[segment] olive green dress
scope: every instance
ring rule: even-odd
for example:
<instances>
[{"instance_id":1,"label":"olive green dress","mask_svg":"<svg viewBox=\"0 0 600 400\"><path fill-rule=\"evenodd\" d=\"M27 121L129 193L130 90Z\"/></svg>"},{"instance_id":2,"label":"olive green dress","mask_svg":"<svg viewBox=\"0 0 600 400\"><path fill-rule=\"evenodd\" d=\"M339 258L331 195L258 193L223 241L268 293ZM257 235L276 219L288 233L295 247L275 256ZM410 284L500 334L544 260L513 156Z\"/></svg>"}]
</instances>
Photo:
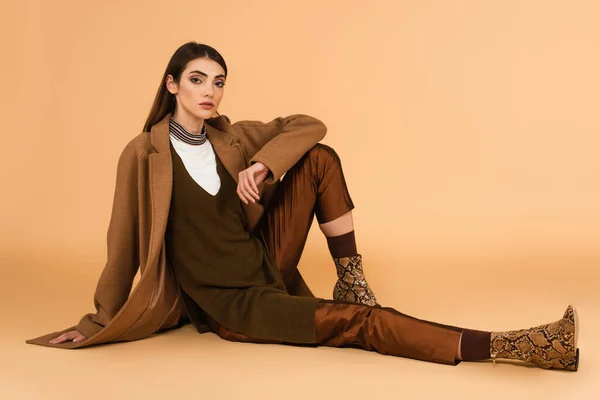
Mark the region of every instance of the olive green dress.
<instances>
[{"instance_id":1,"label":"olive green dress","mask_svg":"<svg viewBox=\"0 0 600 400\"><path fill-rule=\"evenodd\" d=\"M236 192L237 184L225 168L216 153L217 172L221 181L221 187L216 195L212 196L193 180L180 157L171 144L171 151L173 163L173 190L165 239L168 260L181 289L191 321L198 327L205 322L200 320L202 310L226 328L259 339L269 339L292 343L315 343L315 311L319 298L292 296L287 293L279 271L259 237L251 234L245 229L246 223L240 200Z\"/></svg>"}]
</instances>

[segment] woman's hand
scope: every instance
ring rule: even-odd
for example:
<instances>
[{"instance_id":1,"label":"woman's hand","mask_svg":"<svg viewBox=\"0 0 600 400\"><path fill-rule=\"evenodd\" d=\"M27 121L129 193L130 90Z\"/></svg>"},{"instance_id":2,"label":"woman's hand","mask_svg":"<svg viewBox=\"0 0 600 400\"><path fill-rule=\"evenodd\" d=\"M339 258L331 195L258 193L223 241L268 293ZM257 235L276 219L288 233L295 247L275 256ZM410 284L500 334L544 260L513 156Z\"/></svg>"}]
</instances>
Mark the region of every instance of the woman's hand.
<instances>
[{"instance_id":1,"label":"woman's hand","mask_svg":"<svg viewBox=\"0 0 600 400\"><path fill-rule=\"evenodd\" d=\"M63 342L72 340L74 343L80 342L86 339L86 336L76 330L72 330L61 335L49 341L49 343L54 344L63 343Z\"/></svg>"},{"instance_id":2,"label":"woman's hand","mask_svg":"<svg viewBox=\"0 0 600 400\"><path fill-rule=\"evenodd\" d=\"M257 187L267 176L270 171L262 162L257 162L239 173L238 185L236 191L241 200L246 204L250 201L255 202L260 199L259 192Z\"/></svg>"}]
</instances>

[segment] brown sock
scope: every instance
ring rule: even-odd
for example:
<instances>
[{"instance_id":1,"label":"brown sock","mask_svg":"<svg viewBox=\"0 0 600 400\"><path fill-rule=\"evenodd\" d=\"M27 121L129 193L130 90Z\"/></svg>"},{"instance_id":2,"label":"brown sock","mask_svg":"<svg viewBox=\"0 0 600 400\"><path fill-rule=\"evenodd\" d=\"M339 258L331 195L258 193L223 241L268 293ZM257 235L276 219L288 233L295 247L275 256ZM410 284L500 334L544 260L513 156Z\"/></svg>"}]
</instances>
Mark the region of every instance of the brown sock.
<instances>
[{"instance_id":1,"label":"brown sock","mask_svg":"<svg viewBox=\"0 0 600 400\"><path fill-rule=\"evenodd\" d=\"M354 231L352 231L345 234L338 236L330 237L326 237L329 250L333 258L337 258L348 257L352 256L357 255L357 250Z\"/></svg>"},{"instance_id":2,"label":"brown sock","mask_svg":"<svg viewBox=\"0 0 600 400\"><path fill-rule=\"evenodd\" d=\"M490 352L491 332L466 329L463 329L460 349L461 353L461 358L466 361L472 361L485 360L490 358Z\"/></svg>"}]
</instances>

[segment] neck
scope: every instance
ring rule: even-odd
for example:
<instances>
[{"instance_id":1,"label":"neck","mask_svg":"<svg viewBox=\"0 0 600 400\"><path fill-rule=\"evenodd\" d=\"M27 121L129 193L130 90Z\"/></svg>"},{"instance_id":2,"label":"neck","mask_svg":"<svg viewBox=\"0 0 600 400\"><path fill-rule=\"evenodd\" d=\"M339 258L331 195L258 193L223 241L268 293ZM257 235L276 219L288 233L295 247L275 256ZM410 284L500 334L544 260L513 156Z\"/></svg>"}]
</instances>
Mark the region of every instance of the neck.
<instances>
[{"instance_id":1,"label":"neck","mask_svg":"<svg viewBox=\"0 0 600 400\"><path fill-rule=\"evenodd\" d=\"M185 130L191 134L197 135L201 135L203 125L204 123L204 119L196 117L187 113L180 112L179 109L176 109L172 117L173 120L182 126Z\"/></svg>"}]
</instances>

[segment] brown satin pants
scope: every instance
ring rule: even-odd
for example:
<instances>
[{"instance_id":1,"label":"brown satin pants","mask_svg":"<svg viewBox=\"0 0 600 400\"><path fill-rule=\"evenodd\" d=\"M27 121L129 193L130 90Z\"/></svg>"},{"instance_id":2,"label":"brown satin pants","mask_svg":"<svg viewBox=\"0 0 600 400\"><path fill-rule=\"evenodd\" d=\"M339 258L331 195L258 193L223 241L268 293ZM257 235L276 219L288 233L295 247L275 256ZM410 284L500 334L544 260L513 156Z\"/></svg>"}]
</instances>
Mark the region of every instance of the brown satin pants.
<instances>
[{"instance_id":1,"label":"brown satin pants","mask_svg":"<svg viewBox=\"0 0 600 400\"><path fill-rule=\"evenodd\" d=\"M323 144L318 144L310 150L286 173L265 213L259 229L259 234L280 270L288 291L292 295L314 297L299 272L297 268L315 214L319 223L330 222L354 209L344 178L340 159L332 148ZM401 313L391 308L321 300L317 305L315 320L316 344L337 347L350 346L397 356L454 365L462 329L418 319ZM222 326L206 314L209 325L222 338L232 341L263 343L284 343L276 341L252 338Z\"/></svg>"}]
</instances>

